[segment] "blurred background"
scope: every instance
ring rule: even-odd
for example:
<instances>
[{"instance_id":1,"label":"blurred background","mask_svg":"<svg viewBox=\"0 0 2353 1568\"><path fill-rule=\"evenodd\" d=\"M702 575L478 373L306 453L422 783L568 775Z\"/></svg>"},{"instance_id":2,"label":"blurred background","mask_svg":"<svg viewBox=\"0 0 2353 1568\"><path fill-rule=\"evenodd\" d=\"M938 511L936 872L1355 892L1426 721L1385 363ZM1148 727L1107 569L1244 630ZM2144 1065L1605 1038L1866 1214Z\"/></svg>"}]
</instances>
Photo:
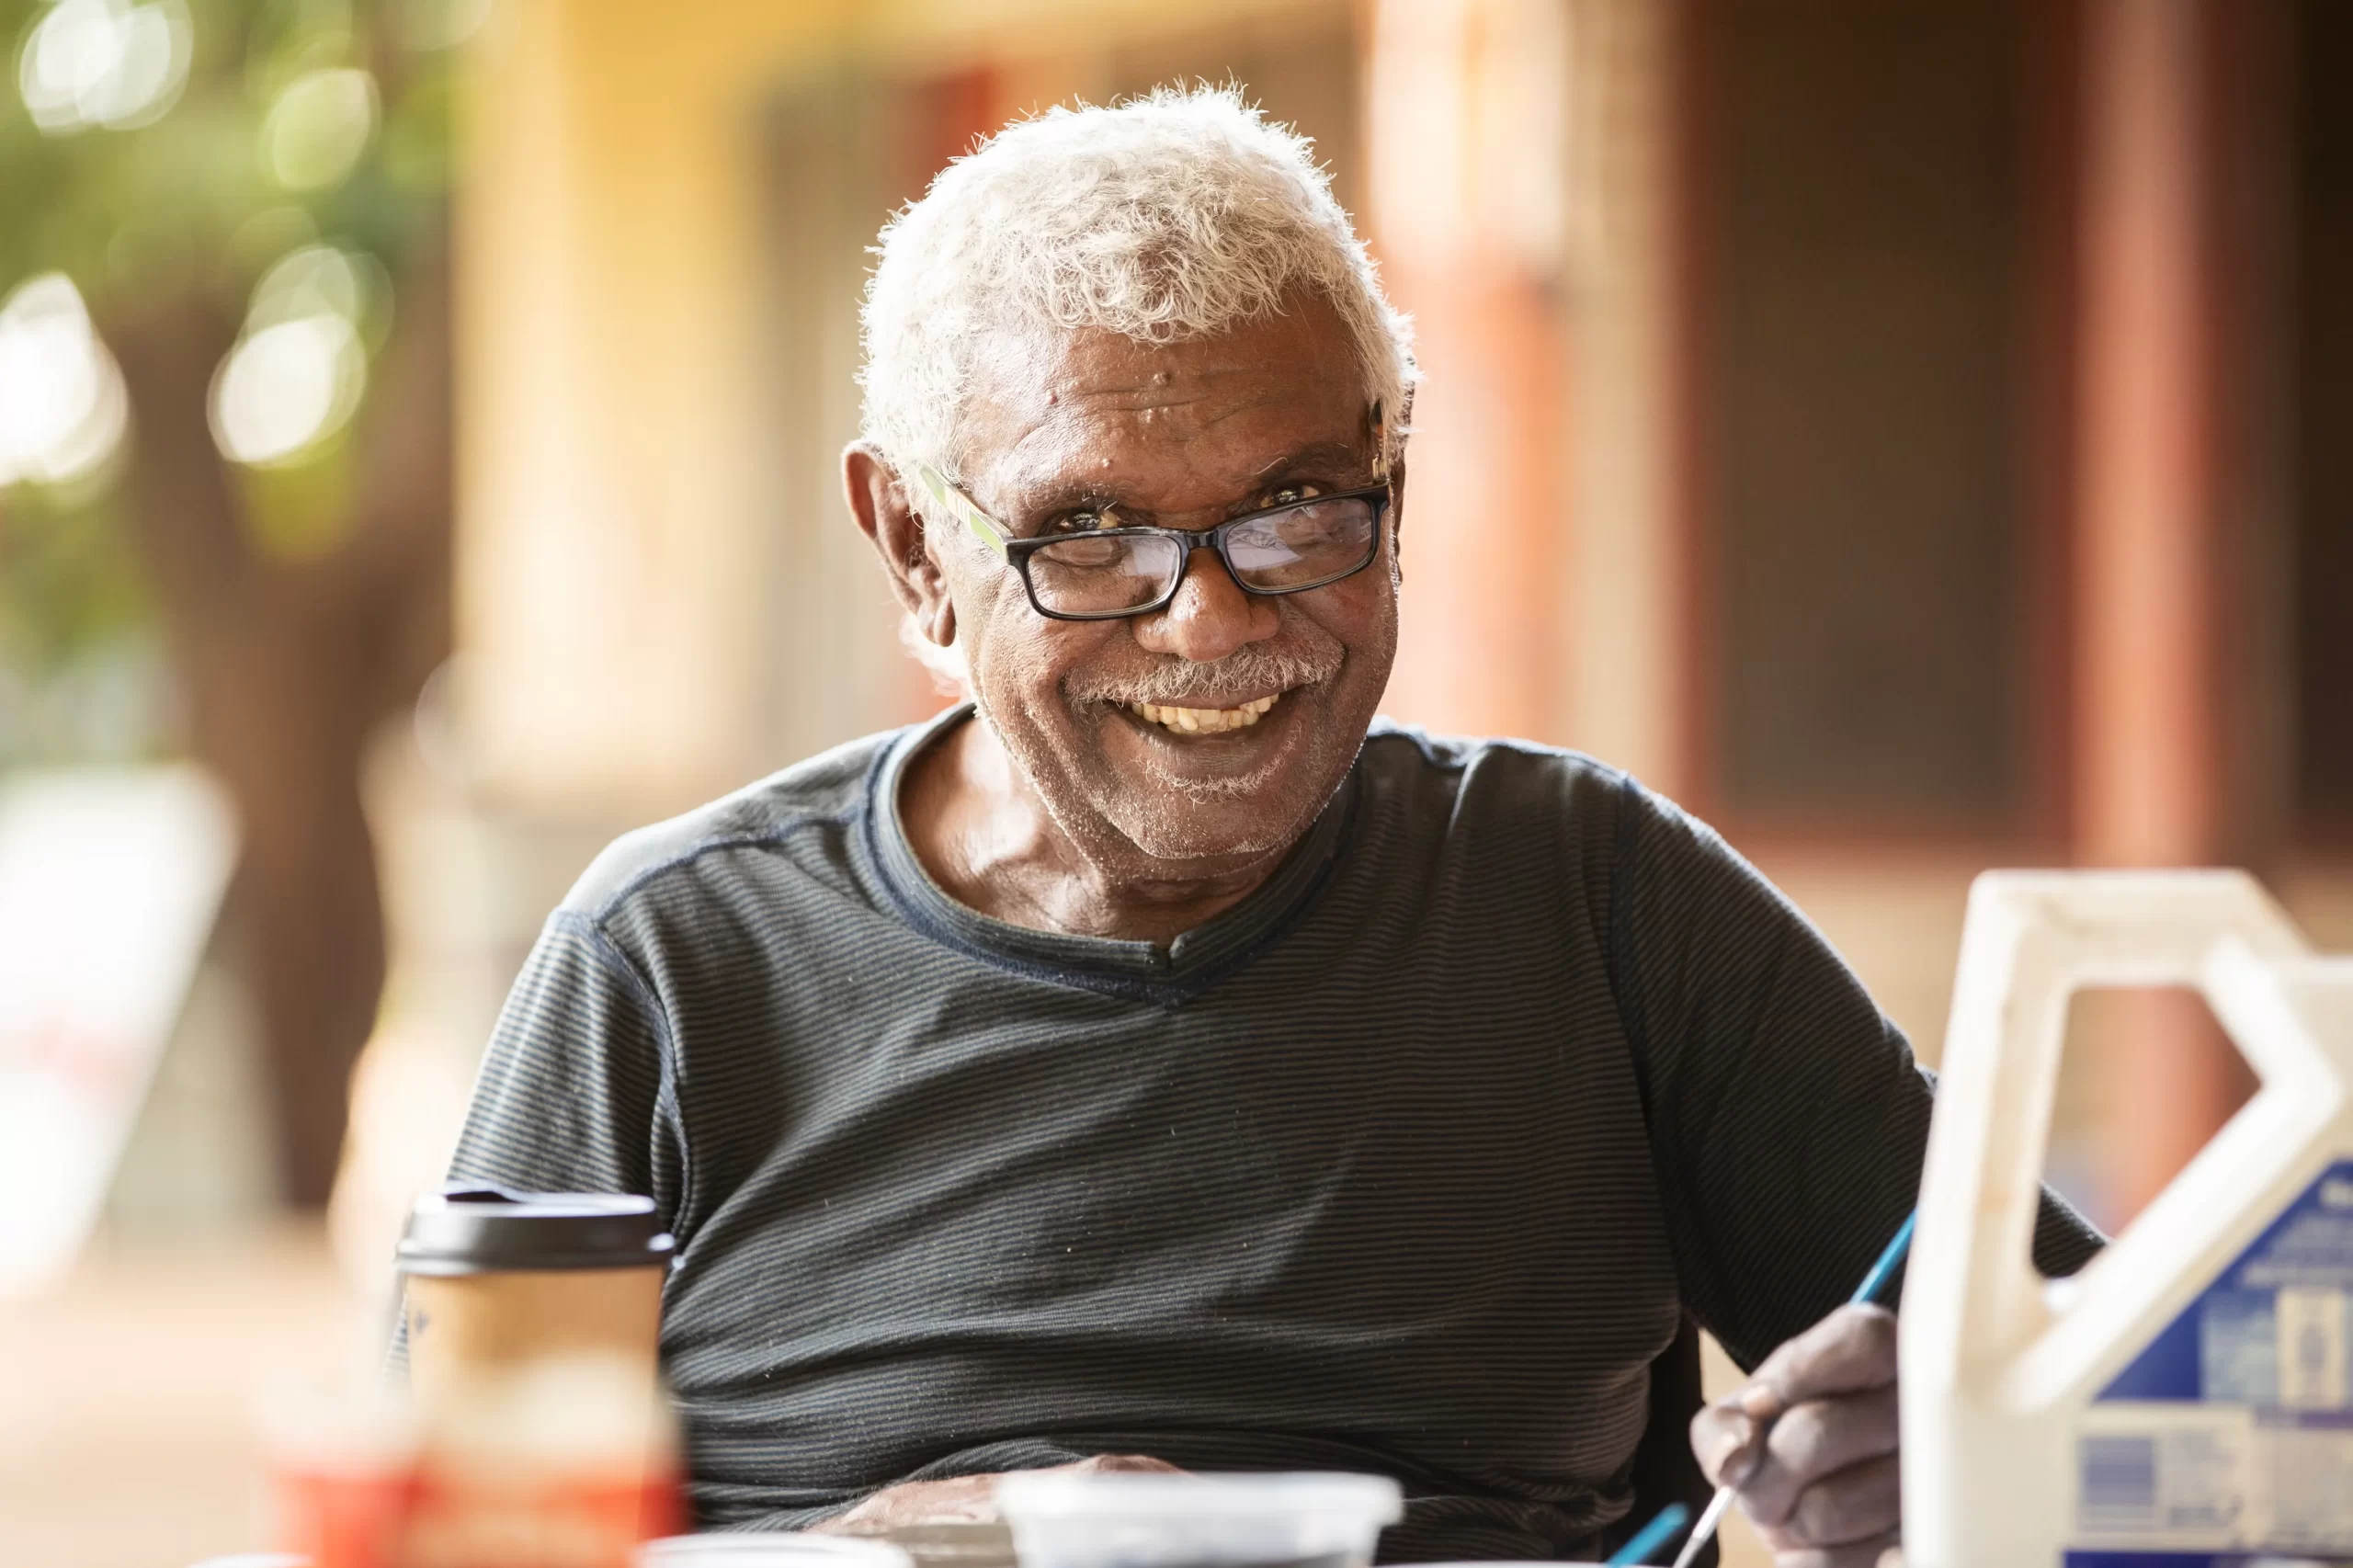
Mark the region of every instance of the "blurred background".
<instances>
[{"instance_id":1,"label":"blurred background","mask_svg":"<svg viewBox=\"0 0 2353 1568\"><path fill-rule=\"evenodd\" d=\"M1534 736L1622 764L1718 824L1822 926L1933 1062L1970 879L1988 865L2250 865L2325 946L2353 949L2353 6L2303 0L0 0L12 74L0 87L0 1562L164 1568L259 1540L254 1401L272 1368L349 1363L377 1340L397 1216L444 1158L489 1021L545 913L605 840L942 700L897 647L884 584L838 501L835 454L855 431L856 306L875 229L975 137L1024 112L1206 77L1313 136L1421 336L1404 640L1389 710L1438 728ZM2076 1006L2052 1173L2106 1225L2122 1225L2250 1091L2247 1070L2190 997L2092 995Z\"/></svg>"}]
</instances>

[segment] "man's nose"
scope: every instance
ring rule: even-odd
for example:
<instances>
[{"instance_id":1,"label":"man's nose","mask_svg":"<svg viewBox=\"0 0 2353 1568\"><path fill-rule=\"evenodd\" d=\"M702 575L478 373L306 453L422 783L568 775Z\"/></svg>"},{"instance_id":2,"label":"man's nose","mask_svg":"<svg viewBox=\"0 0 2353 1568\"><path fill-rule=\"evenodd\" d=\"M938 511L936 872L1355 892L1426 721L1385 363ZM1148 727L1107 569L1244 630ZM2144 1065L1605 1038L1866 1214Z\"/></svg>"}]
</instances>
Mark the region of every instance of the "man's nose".
<instances>
[{"instance_id":1,"label":"man's nose","mask_svg":"<svg viewBox=\"0 0 2353 1568\"><path fill-rule=\"evenodd\" d=\"M1247 643L1274 637L1280 626L1279 614L1272 600L1243 592L1214 549L1195 550L1178 592L1165 608L1131 621L1138 642L1150 651L1176 655L1192 662L1210 663L1232 653Z\"/></svg>"}]
</instances>

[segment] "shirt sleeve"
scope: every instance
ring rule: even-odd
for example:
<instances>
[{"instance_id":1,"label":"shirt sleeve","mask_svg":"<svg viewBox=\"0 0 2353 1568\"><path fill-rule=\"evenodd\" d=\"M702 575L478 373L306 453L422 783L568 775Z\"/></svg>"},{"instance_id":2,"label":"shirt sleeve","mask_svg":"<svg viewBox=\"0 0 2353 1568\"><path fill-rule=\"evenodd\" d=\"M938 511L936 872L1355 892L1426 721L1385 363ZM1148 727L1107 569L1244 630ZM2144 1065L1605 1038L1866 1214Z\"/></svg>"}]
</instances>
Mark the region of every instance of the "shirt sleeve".
<instances>
[{"instance_id":1,"label":"shirt sleeve","mask_svg":"<svg viewBox=\"0 0 2353 1568\"><path fill-rule=\"evenodd\" d=\"M1916 1201L1932 1102L1933 1078L1917 1065L1907 1041L1810 921L1713 832L1629 780L1620 794L1610 940L1622 1017L1634 1057L1686 1308L1746 1369L1846 1301ZM2047 1274L2074 1273L2098 1250L2098 1233L2047 1188L2034 1242L2035 1263Z\"/></svg>"},{"instance_id":2,"label":"shirt sleeve","mask_svg":"<svg viewBox=\"0 0 2353 1568\"><path fill-rule=\"evenodd\" d=\"M682 1149L665 1067L667 1033L658 1002L618 946L585 916L561 910L551 918L509 994L490 1042L450 1169L452 1180L489 1182L531 1191L620 1192L652 1197L666 1226L676 1229Z\"/></svg>"}]
</instances>

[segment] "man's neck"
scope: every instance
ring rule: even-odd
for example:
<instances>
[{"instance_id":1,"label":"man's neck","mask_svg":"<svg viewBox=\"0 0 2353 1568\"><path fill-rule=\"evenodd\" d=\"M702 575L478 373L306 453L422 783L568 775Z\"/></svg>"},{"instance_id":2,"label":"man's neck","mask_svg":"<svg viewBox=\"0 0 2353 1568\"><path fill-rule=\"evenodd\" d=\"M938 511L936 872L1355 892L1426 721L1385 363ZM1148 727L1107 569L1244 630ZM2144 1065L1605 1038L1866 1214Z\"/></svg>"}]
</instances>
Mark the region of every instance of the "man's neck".
<instances>
[{"instance_id":1,"label":"man's neck","mask_svg":"<svg viewBox=\"0 0 2353 1568\"><path fill-rule=\"evenodd\" d=\"M1236 904L1266 881L1283 859L1279 850L1242 869L1200 877L1178 873L1119 876L1091 859L1064 833L987 725L975 717L956 724L910 758L900 787L899 813L910 846L924 869L950 897L994 918L1037 930L1165 944Z\"/></svg>"}]
</instances>

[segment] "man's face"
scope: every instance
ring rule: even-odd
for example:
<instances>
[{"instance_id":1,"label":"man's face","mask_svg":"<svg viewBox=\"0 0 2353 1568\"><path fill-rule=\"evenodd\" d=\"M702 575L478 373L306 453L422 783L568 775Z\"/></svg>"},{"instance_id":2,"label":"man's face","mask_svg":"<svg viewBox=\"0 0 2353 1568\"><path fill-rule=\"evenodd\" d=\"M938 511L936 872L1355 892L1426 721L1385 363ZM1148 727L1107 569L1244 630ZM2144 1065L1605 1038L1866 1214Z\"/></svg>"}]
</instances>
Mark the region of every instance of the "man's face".
<instances>
[{"instance_id":1,"label":"man's face","mask_svg":"<svg viewBox=\"0 0 2353 1568\"><path fill-rule=\"evenodd\" d=\"M1244 594L1213 551L1195 551L1177 597L1163 609L1121 619L1074 623L1042 617L1030 604L1016 574L968 534L936 542L979 706L1063 830L1092 861L1116 877L1193 877L1248 865L1296 841L1350 767L1385 685L1396 646L1394 531L1385 528L1380 554L1364 572L1318 588L1274 598ZM1017 538L1109 522L1199 529L1267 505L1377 483L1377 440L1362 374L1340 319L1320 300L1302 301L1279 316L1207 338L1155 347L1097 329L1000 337L980 362L965 418L967 490ZM1270 699L1273 704L1247 723L1234 716Z\"/></svg>"}]
</instances>

